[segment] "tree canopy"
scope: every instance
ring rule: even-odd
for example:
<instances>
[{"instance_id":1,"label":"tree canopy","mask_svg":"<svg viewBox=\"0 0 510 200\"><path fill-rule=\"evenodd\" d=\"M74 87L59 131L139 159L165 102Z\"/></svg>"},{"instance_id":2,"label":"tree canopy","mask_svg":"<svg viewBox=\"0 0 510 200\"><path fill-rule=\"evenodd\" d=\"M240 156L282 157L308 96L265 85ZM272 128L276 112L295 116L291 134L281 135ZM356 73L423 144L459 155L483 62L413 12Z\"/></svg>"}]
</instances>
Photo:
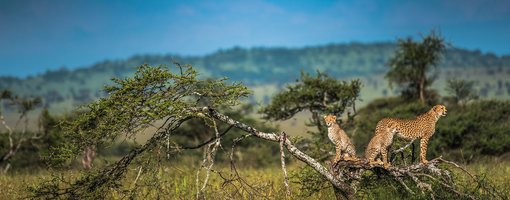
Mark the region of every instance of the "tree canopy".
<instances>
[{"instance_id":1,"label":"tree canopy","mask_svg":"<svg viewBox=\"0 0 510 200\"><path fill-rule=\"evenodd\" d=\"M433 31L427 36L423 37L421 42L414 41L410 38L398 40L398 47L393 57L387 62L390 69L385 76L389 80L390 87L394 84L396 84L403 89L402 92L408 95L412 98L417 98L424 104L429 92L427 89L433 82L435 78L431 72L431 70L435 69L446 50L446 45L444 39Z\"/></svg>"},{"instance_id":2,"label":"tree canopy","mask_svg":"<svg viewBox=\"0 0 510 200\"><path fill-rule=\"evenodd\" d=\"M446 89L453 97L455 102L459 104L463 105L470 101L470 100L474 100L478 99L478 95L477 95L475 90L474 89L474 81L470 81L455 79L450 79L452 80L448 80Z\"/></svg>"}]
</instances>

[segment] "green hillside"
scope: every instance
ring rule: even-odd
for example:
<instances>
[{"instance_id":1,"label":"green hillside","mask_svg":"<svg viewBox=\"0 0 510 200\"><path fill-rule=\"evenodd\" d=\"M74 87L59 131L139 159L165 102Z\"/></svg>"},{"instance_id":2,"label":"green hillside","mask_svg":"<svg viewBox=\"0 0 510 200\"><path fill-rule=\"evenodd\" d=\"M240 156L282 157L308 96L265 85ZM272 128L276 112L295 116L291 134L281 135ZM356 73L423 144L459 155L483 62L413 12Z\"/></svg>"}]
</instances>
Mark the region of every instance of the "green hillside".
<instances>
[{"instance_id":1,"label":"green hillside","mask_svg":"<svg viewBox=\"0 0 510 200\"><path fill-rule=\"evenodd\" d=\"M249 86L255 91L254 102L265 102L270 96L284 85L292 82L298 78L301 70L312 73L318 69L340 79L347 79L360 78L363 82L362 98L367 102L377 97L396 94L394 90L390 90L384 76L387 69L385 64L397 47L391 43L377 43L371 44L352 43L348 44L334 44L322 46L298 48L256 48L246 49L237 47L220 51L204 56L186 57L174 55L136 55L124 60L108 60L75 70L69 70L65 68L28 77L23 79L12 77L0 77L0 89L9 89L22 96L41 96L52 110L63 111L69 111L74 105L78 105L104 95L101 91L102 86L110 81L110 77L122 77L133 73L135 67L144 63L152 65L165 64L172 67L172 61L194 65L203 77L228 77L234 81L240 81ZM483 54L478 51L473 51L451 48L447 52L439 67L438 80L434 85L442 94L447 79L456 78L475 80L481 97L492 98L510 98L510 55L499 57L493 54Z\"/></svg>"}]
</instances>

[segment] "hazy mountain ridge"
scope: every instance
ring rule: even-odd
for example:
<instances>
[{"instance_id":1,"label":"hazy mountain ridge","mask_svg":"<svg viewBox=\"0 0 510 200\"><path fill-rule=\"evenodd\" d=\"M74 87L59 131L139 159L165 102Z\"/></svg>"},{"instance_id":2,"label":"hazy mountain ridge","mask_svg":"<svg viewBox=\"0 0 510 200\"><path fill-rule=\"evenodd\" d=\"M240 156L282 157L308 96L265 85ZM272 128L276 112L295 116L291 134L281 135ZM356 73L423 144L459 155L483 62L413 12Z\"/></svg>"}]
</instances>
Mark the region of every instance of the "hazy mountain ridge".
<instances>
[{"instance_id":1,"label":"hazy mountain ridge","mask_svg":"<svg viewBox=\"0 0 510 200\"><path fill-rule=\"evenodd\" d=\"M67 102L71 104L80 104L102 96L101 88L113 77L124 77L134 72L136 66L146 63L150 65L156 65L165 64L172 67L173 60L182 64L192 64L205 77L228 77L234 81L240 81L250 86L271 85L280 85L292 82L298 78L301 70L313 73L318 69L325 72L334 77L349 79L356 77L368 77L377 76L378 80L367 80L368 84L374 85L376 90L381 81L381 74L385 73L387 69L385 64L395 51L397 45L390 43L375 43L371 44L352 43L348 44L334 44L314 47L292 48L253 48L247 49L236 47L216 52L205 56L149 55L136 55L124 60L104 61L84 68L69 70L64 68L25 78L5 77L0 77L0 89L10 89L23 96L43 96L46 104L58 105L63 102ZM439 68L448 71L450 77L457 77L456 72L465 74L470 72L505 75L505 77L510 77L510 55L499 56L489 53L483 54L479 51L473 51L452 48L448 50ZM502 82L503 86L507 86L510 95L510 82Z\"/></svg>"}]
</instances>

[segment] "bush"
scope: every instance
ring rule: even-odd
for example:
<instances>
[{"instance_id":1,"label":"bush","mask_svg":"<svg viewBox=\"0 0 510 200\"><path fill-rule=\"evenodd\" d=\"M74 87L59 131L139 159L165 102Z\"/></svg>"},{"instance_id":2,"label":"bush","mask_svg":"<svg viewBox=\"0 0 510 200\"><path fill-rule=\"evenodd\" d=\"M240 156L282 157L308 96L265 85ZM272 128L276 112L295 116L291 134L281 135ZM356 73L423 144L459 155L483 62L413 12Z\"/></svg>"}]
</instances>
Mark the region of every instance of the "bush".
<instances>
[{"instance_id":1,"label":"bush","mask_svg":"<svg viewBox=\"0 0 510 200\"><path fill-rule=\"evenodd\" d=\"M510 101L488 100L471 103L464 107L458 106L453 106L449 111L448 116L438 122L436 133L433 138L434 142L430 144L432 155L439 155L446 152L453 158L461 158L468 162L481 155L496 156L502 155L510 150Z\"/></svg>"}]
</instances>

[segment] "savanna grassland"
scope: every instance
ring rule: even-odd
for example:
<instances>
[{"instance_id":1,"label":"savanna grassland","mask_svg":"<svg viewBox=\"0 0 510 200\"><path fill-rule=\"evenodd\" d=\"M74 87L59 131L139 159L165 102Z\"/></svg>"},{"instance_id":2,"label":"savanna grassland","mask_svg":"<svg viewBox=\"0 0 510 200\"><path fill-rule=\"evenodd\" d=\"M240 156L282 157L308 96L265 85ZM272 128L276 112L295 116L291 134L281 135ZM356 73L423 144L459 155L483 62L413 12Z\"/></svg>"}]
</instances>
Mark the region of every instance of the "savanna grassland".
<instances>
[{"instance_id":1,"label":"savanna grassland","mask_svg":"<svg viewBox=\"0 0 510 200\"><path fill-rule=\"evenodd\" d=\"M233 173L228 165L218 166L212 174L205 194L207 199L285 199L285 188L283 184L283 174L277 162L273 165L261 168L246 168L238 169L239 177L243 181L229 181L222 178L219 173L225 178L230 177ZM177 164L167 164L158 168L156 173L151 176L143 175L135 182L139 168L130 169L126 179L122 183L125 190L133 189L134 184L141 185L140 189L136 191L136 197L140 199L194 199L197 191L196 182L197 165L185 165ZM49 171L42 170L37 172L29 171L21 171L6 175L0 175L0 199L18 199L29 198L31 193L26 189L37 185L52 178ZM510 196L510 162L494 159L467 165L467 169L485 179L484 183L492 186L505 196ZM326 188L309 196L301 191L298 180L290 178L291 199L334 199L335 195L332 188L326 184ZM396 188L380 186L382 187L371 189L371 193L359 194L362 199L395 199L400 198L413 199L413 196L398 196ZM81 175L76 171L53 172L64 175L71 180ZM468 180L462 180L460 184L474 190L478 185ZM113 189L109 195L114 199L125 199ZM291 174L302 165L296 163L289 166L288 170Z\"/></svg>"},{"instance_id":2,"label":"savanna grassland","mask_svg":"<svg viewBox=\"0 0 510 200\"><path fill-rule=\"evenodd\" d=\"M415 67L404 62L430 58L426 54L412 59L393 57L406 42L399 41L399 46L391 43L330 45L295 49L275 48L231 49L200 57L140 55L124 60L101 62L87 68L70 71L64 68L25 78L0 77L1 106L0 153L5 153L0 162L0 199L46 198L139 199L336 199L340 193L331 186L337 179L349 183L356 197L362 199L428 199L433 196L448 198L508 198L510 194L510 114L510 68L510 57L446 47L441 45L431 62ZM335 147L330 141L322 116L331 113L338 116L338 122L355 144L358 155L362 156L378 121L384 117L411 118L428 111L436 104L445 104L449 114L438 121L427 152L427 159L441 157L458 163L469 172L442 163L436 165L448 169L446 175L432 176L426 165L421 165L420 184L414 179L404 176L392 179L390 171L375 167L342 174L356 178L346 179L332 170L331 160ZM414 156L418 151L407 148L399 154L390 155L391 162L399 168L418 163ZM279 153L285 153L290 185L290 197L287 193ZM309 167L316 163L329 169L332 179L316 168ZM194 65L163 66L171 60ZM392 148L396 149L408 143L396 138ZM300 149L310 160L305 159L294 149ZM388 70L388 62L396 63ZM404 63L392 62L401 58ZM408 40L411 45L422 45ZM226 76L231 79L213 79Z\"/></svg>"}]
</instances>

